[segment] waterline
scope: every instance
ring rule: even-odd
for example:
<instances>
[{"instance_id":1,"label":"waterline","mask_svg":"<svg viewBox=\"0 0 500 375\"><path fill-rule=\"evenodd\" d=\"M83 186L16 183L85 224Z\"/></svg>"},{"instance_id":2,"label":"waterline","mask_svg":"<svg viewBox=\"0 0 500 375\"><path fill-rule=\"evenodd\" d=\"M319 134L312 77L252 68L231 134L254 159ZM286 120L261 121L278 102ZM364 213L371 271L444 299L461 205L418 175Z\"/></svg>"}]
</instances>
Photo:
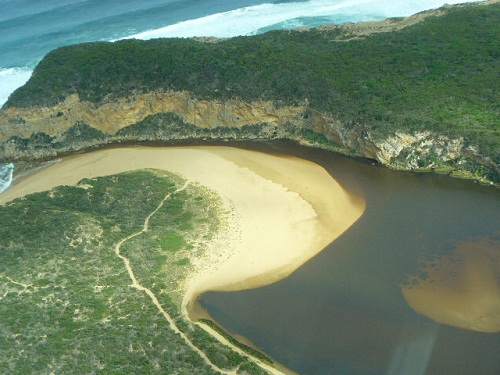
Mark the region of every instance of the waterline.
<instances>
[{"instance_id":1,"label":"waterline","mask_svg":"<svg viewBox=\"0 0 500 375\"><path fill-rule=\"evenodd\" d=\"M11 163L7 164L0 164L0 194L4 191L11 185L13 177L14 165Z\"/></svg>"}]
</instances>

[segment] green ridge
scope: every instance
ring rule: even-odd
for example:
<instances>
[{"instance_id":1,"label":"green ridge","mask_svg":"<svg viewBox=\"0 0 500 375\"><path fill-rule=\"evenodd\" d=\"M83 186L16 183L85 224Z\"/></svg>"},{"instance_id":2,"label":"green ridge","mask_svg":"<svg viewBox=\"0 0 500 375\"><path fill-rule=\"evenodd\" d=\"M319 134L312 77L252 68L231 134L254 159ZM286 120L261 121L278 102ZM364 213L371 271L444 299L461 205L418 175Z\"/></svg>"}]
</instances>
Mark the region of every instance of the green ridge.
<instances>
[{"instance_id":1,"label":"green ridge","mask_svg":"<svg viewBox=\"0 0 500 375\"><path fill-rule=\"evenodd\" d=\"M429 16L422 22L395 32L377 34L361 39L338 41L341 30L275 31L252 37L239 37L212 43L205 43L190 39L125 40L113 43L92 43L60 48L48 54L37 67L29 82L13 94L5 106L28 107L38 105L53 105L76 92L83 99L99 102L127 96L132 92L146 92L159 89L187 90L200 99L221 99L238 98L248 101L259 99L272 100L279 104L295 104L307 100L312 108L330 113L339 120L364 124L375 135L382 138L398 130L411 132L429 130L455 137L464 136L470 144L479 145L481 153L500 163L500 37L500 3L488 5L446 8L446 16Z\"/></svg>"}]
</instances>

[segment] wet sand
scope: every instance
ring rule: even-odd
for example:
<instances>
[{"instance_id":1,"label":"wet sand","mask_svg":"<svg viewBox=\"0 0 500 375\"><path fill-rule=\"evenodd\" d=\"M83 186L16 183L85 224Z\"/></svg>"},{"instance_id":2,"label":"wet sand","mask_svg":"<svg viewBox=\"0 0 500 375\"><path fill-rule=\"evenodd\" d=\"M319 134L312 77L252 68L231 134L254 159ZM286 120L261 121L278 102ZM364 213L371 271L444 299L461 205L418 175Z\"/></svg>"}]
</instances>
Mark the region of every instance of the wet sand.
<instances>
[{"instance_id":1,"label":"wet sand","mask_svg":"<svg viewBox=\"0 0 500 375\"><path fill-rule=\"evenodd\" d=\"M352 197L319 165L305 160L286 156L277 156L234 148L206 146L202 147L171 147L167 148L137 147L109 149L68 157L57 163L13 183L11 187L0 196L0 204L33 192L48 190L59 185L73 185L83 178L89 178L145 168L164 169L181 175L186 179L199 183L217 192L222 199L229 219L227 226L210 245L212 250L197 263L196 271L188 277L186 289L186 304L207 290L236 290L256 287L274 282L285 277L321 250L351 226L362 214L365 207L362 199Z\"/></svg>"}]
</instances>

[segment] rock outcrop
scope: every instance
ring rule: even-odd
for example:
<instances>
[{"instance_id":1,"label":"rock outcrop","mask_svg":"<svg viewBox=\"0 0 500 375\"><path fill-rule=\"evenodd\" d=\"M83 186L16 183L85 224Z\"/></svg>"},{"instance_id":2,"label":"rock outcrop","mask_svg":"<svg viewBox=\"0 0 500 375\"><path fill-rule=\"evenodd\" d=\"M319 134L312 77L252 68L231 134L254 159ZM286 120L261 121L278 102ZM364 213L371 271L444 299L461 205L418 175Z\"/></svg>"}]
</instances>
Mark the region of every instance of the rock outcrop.
<instances>
[{"instance_id":1,"label":"rock outcrop","mask_svg":"<svg viewBox=\"0 0 500 375\"><path fill-rule=\"evenodd\" d=\"M286 138L374 160L391 168L406 170L435 170L455 173L482 180L487 172L491 174L500 173L498 166L464 143L463 139L453 139L428 132L409 134L399 132L385 139L374 138L364 125L353 122L345 123L326 113L322 113L309 106L307 102L293 106L281 106L270 101L243 102L239 100L219 101L198 100L188 92L162 92L158 91L145 94L133 94L129 97L97 104L80 100L77 95L72 95L54 107L40 107L21 109L13 107L0 111L0 161L46 159L65 153L93 148L106 144L130 141L173 141L181 139L263 139Z\"/></svg>"},{"instance_id":2,"label":"rock outcrop","mask_svg":"<svg viewBox=\"0 0 500 375\"><path fill-rule=\"evenodd\" d=\"M145 94L135 95L99 105L86 101L81 101L77 95L73 94L59 104L53 107L20 109L16 108L9 108L0 112L0 140L4 141L13 136L28 138L34 133L41 132L57 138L75 124L84 123L106 134L111 135L126 127L139 122L151 115L170 112L176 114L187 122L202 128L211 128L219 126L236 127L258 123L267 123L277 126L304 116L307 111L305 106L287 107L277 107L271 102L261 102L247 103L236 100L224 102L197 100L185 92L152 92Z\"/></svg>"}]
</instances>

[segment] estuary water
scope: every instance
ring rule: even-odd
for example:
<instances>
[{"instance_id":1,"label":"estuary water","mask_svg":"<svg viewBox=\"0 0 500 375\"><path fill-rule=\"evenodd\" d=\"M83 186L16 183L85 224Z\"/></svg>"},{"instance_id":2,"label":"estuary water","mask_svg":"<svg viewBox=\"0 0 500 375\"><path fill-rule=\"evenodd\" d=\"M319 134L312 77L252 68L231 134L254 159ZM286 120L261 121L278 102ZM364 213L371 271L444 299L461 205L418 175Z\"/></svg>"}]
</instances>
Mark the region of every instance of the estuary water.
<instances>
[{"instance_id":1,"label":"estuary water","mask_svg":"<svg viewBox=\"0 0 500 375\"><path fill-rule=\"evenodd\" d=\"M403 293L405 285L415 282L425 285L429 264L458 263L462 268L444 267L450 275L442 275L435 283L445 285L464 269L466 274L474 276L489 275L491 268L498 269L495 256L481 250L484 243L496 253L500 252L500 198L497 190L441 176L399 173L317 150L305 149L285 142L263 148L268 152L290 153L320 163L347 189L364 196L367 202L367 212L353 227L324 251L286 279L268 287L234 293L211 293L203 296L201 302L217 320L228 329L247 338L279 361L302 374L361 374L500 374L500 337L498 333L481 333L440 324L411 308ZM13 91L28 80L34 67L47 52L58 47L81 42L127 38L210 36L226 37L259 33L269 30L314 26L409 15L427 9L463 1L414 0L312 0L306 1L232 0L0 0L0 106ZM446 310L452 305L462 308L459 301L474 307L477 301L464 291L450 288L440 295L440 308ZM11 164L0 164L0 193L11 183L13 168ZM465 247L471 249L472 260L455 255ZM487 280L481 279L481 290L491 290ZM494 289L484 300L495 301ZM446 297L454 293L459 296L448 303ZM432 307L424 304L423 311L433 313ZM459 279L464 284L466 289L470 281Z\"/></svg>"},{"instance_id":2,"label":"estuary water","mask_svg":"<svg viewBox=\"0 0 500 375\"><path fill-rule=\"evenodd\" d=\"M320 150L310 149L283 142L259 148L263 151L289 154L319 163L345 188L366 200L366 212L352 227L322 252L285 279L275 284L252 290L223 293L210 292L201 297L201 304L218 323L234 334L244 337L286 366L303 375L371 375L476 374L491 375L500 373L500 225L500 192L496 189L440 175L397 172ZM457 316L477 322L489 314L495 332L484 333L439 323L412 310L404 293L414 286L424 297L417 304L426 314L445 314L450 321Z\"/></svg>"}]
</instances>

